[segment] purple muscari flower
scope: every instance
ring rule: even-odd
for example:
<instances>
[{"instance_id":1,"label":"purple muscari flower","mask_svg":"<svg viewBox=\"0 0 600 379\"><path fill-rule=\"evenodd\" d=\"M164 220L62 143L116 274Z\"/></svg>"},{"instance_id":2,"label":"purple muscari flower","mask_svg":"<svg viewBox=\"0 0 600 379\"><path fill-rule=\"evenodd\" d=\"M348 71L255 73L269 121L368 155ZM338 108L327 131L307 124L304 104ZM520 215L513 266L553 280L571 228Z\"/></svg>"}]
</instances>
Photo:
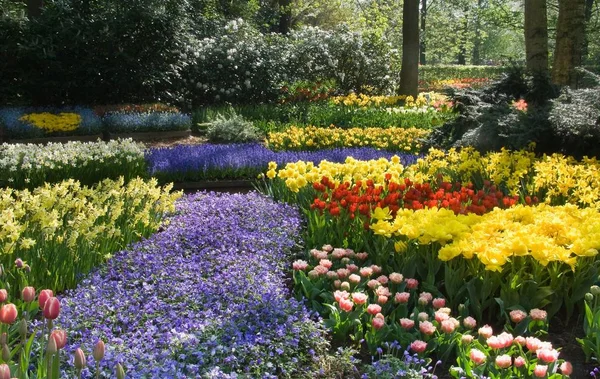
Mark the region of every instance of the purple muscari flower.
<instances>
[{"instance_id":1,"label":"purple muscari flower","mask_svg":"<svg viewBox=\"0 0 600 379\"><path fill-rule=\"evenodd\" d=\"M223 144L181 145L169 148L162 148L150 149L146 156L150 174L163 180L179 182L183 181L248 178L253 180L260 173L266 171L269 161L275 161L280 167L287 163L300 161L310 161L316 164L323 160L327 160L331 162L344 162L349 155L359 160L378 159L382 157L389 159L394 155L398 155L405 166L415 163L419 156L408 154L397 153L371 148L340 148L314 151L300 152L285 151L275 152L258 143L245 143L243 144Z\"/></svg>"},{"instance_id":2,"label":"purple muscari flower","mask_svg":"<svg viewBox=\"0 0 600 379\"><path fill-rule=\"evenodd\" d=\"M325 332L302 305L291 297L285 283L285 273L300 240L301 218L297 209L252 192L248 194L223 195L199 193L182 198L177 205L178 211L163 231L116 254L108 263L85 278L76 289L61 296L61 316L57 321L69 334L66 350L70 353L80 346L85 351L91 351L94 343L100 338L105 341L105 355L100 364L106 378L118 362L122 363L128 378L236 377L236 373L256 377L274 377L285 370L290 377L310 376L312 361L309 352L320 355L326 345ZM84 369L83 377L90 377L94 370ZM66 377L73 367L64 367Z\"/></svg>"}]
</instances>

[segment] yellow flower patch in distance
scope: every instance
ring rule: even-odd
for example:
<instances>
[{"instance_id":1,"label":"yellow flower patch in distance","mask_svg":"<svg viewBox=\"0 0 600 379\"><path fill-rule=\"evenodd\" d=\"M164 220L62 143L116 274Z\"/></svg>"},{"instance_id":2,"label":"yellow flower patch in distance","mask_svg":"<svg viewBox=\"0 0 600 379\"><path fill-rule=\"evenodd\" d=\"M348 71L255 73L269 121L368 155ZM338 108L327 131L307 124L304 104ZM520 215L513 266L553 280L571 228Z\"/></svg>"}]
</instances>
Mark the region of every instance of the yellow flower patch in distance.
<instances>
[{"instance_id":1,"label":"yellow flower patch in distance","mask_svg":"<svg viewBox=\"0 0 600 379\"><path fill-rule=\"evenodd\" d=\"M80 115L75 113L64 113L54 114L47 112L40 113L32 113L24 115L18 120L29 123L34 126L47 132L66 132L75 130L80 126L82 119Z\"/></svg>"},{"instance_id":2,"label":"yellow flower patch in distance","mask_svg":"<svg viewBox=\"0 0 600 379\"><path fill-rule=\"evenodd\" d=\"M405 152L417 152L421 147L419 140L429 136L430 130L414 128L399 128L395 127L387 128L352 128L348 129L338 128L321 128L312 126L304 127L298 127L292 126L284 132L269 133L266 143L269 148L275 150L304 150L321 149L337 147L361 147L368 146L376 148Z\"/></svg>"}]
</instances>

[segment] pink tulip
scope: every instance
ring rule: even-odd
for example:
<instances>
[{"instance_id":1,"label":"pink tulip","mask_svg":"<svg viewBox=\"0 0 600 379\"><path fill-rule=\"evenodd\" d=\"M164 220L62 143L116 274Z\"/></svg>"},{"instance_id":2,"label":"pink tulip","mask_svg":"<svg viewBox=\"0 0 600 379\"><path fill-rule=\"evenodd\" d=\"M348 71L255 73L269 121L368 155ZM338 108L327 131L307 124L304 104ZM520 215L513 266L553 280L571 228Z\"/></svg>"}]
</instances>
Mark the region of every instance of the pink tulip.
<instances>
[{"instance_id":1,"label":"pink tulip","mask_svg":"<svg viewBox=\"0 0 600 379\"><path fill-rule=\"evenodd\" d=\"M410 349L416 353L422 353L426 350L427 346L427 343L423 341L419 340L416 340L410 344Z\"/></svg>"},{"instance_id":2,"label":"pink tulip","mask_svg":"<svg viewBox=\"0 0 600 379\"><path fill-rule=\"evenodd\" d=\"M552 363L557 361L558 359L559 352L556 350L552 349L548 349L542 348L543 349L538 349L536 352L537 357L545 363Z\"/></svg>"},{"instance_id":3,"label":"pink tulip","mask_svg":"<svg viewBox=\"0 0 600 379\"><path fill-rule=\"evenodd\" d=\"M400 284L403 280L404 279L402 274L396 273L394 272L389 275L389 279L392 283L396 284Z\"/></svg>"},{"instance_id":4,"label":"pink tulip","mask_svg":"<svg viewBox=\"0 0 600 379\"><path fill-rule=\"evenodd\" d=\"M41 291L38 298L39 308L43 310L47 299L54 296L53 291L49 289L45 289Z\"/></svg>"},{"instance_id":5,"label":"pink tulip","mask_svg":"<svg viewBox=\"0 0 600 379\"><path fill-rule=\"evenodd\" d=\"M67 339L67 335L65 331L64 330L56 329L57 330L53 330L51 334L51 338L55 340L56 345L57 349L61 349L65 347L66 345Z\"/></svg>"},{"instance_id":6,"label":"pink tulip","mask_svg":"<svg viewBox=\"0 0 600 379\"><path fill-rule=\"evenodd\" d=\"M514 310L510 312L510 318L513 323L519 323L524 320L527 316L527 315L524 311L520 310Z\"/></svg>"},{"instance_id":7,"label":"pink tulip","mask_svg":"<svg viewBox=\"0 0 600 379\"><path fill-rule=\"evenodd\" d=\"M347 299L340 299L339 303L340 309L341 309L346 312L348 312L352 311L354 304L351 300Z\"/></svg>"},{"instance_id":8,"label":"pink tulip","mask_svg":"<svg viewBox=\"0 0 600 379\"><path fill-rule=\"evenodd\" d=\"M477 324L475 319L473 317L469 316L463 320L463 325L468 329L473 329L475 328Z\"/></svg>"},{"instance_id":9,"label":"pink tulip","mask_svg":"<svg viewBox=\"0 0 600 379\"><path fill-rule=\"evenodd\" d=\"M503 355L497 356L495 361L496 365L500 368L506 368L510 367L512 363L512 359L511 356L504 354L506 355Z\"/></svg>"},{"instance_id":10,"label":"pink tulip","mask_svg":"<svg viewBox=\"0 0 600 379\"><path fill-rule=\"evenodd\" d=\"M401 292L403 293L396 293L394 299L395 303L401 304L405 304L408 303L410 297L410 293L406 292Z\"/></svg>"},{"instance_id":11,"label":"pink tulip","mask_svg":"<svg viewBox=\"0 0 600 379\"><path fill-rule=\"evenodd\" d=\"M533 309L530 311L530 315L533 320L545 320L547 316L547 312L536 308L537 309Z\"/></svg>"},{"instance_id":12,"label":"pink tulip","mask_svg":"<svg viewBox=\"0 0 600 379\"><path fill-rule=\"evenodd\" d=\"M424 321L419 323L419 329L423 334L427 335L431 335L436 331L436 327L430 322L428 321Z\"/></svg>"},{"instance_id":13,"label":"pink tulip","mask_svg":"<svg viewBox=\"0 0 600 379\"><path fill-rule=\"evenodd\" d=\"M567 361L565 361L560 365L560 369L561 373L568 376L572 374L573 370L573 367L571 363Z\"/></svg>"},{"instance_id":14,"label":"pink tulip","mask_svg":"<svg viewBox=\"0 0 600 379\"><path fill-rule=\"evenodd\" d=\"M401 318L400 321L401 327L405 329L411 329L413 328L415 324L414 320L406 318Z\"/></svg>"},{"instance_id":15,"label":"pink tulip","mask_svg":"<svg viewBox=\"0 0 600 379\"><path fill-rule=\"evenodd\" d=\"M378 296L377 299L377 303L381 305L383 305L387 303L388 299L388 297L386 296Z\"/></svg>"},{"instance_id":16,"label":"pink tulip","mask_svg":"<svg viewBox=\"0 0 600 379\"><path fill-rule=\"evenodd\" d=\"M412 289L416 289L417 288L419 283L418 280L414 279L406 279L406 288L410 290Z\"/></svg>"},{"instance_id":17,"label":"pink tulip","mask_svg":"<svg viewBox=\"0 0 600 379\"><path fill-rule=\"evenodd\" d=\"M360 305L365 304L368 299L368 297L366 294L359 292L355 292L357 293L352 293L352 298L354 302L355 303Z\"/></svg>"},{"instance_id":18,"label":"pink tulip","mask_svg":"<svg viewBox=\"0 0 600 379\"><path fill-rule=\"evenodd\" d=\"M443 298L434 298L432 302L434 308L437 309L444 307L445 307L446 300Z\"/></svg>"},{"instance_id":19,"label":"pink tulip","mask_svg":"<svg viewBox=\"0 0 600 379\"><path fill-rule=\"evenodd\" d=\"M103 341L99 340L96 344L93 349L93 354L94 359L98 362L103 359L103 358L105 354L105 345Z\"/></svg>"},{"instance_id":20,"label":"pink tulip","mask_svg":"<svg viewBox=\"0 0 600 379\"><path fill-rule=\"evenodd\" d=\"M515 357L514 363L515 367L519 368L525 365L526 363L526 361L524 357L520 356L516 358Z\"/></svg>"},{"instance_id":21,"label":"pink tulip","mask_svg":"<svg viewBox=\"0 0 600 379\"><path fill-rule=\"evenodd\" d=\"M46 319L53 320L57 318L59 316L60 312L60 303L57 297L51 297L46 300L43 310L43 315Z\"/></svg>"},{"instance_id":22,"label":"pink tulip","mask_svg":"<svg viewBox=\"0 0 600 379\"><path fill-rule=\"evenodd\" d=\"M1 303L5 302L8 298L8 294L6 289L0 289L0 303Z\"/></svg>"},{"instance_id":23,"label":"pink tulip","mask_svg":"<svg viewBox=\"0 0 600 379\"><path fill-rule=\"evenodd\" d=\"M9 379L11 378L10 367L6 364L0 364L0 379Z\"/></svg>"},{"instance_id":24,"label":"pink tulip","mask_svg":"<svg viewBox=\"0 0 600 379\"><path fill-rule=\"evenodd\" d=\"M28 286L26 287L24 287L22 291L22 300L26 302L33 302L35 299L36 292L34 287Z\"/></svg>"},{"instance_id":25,"label":"pink tulip","mask_svg":"<svg viewBox=\"0 0 600 379\"><path fill-rule=\"evenodd\" d=\"M372 315L375 315L381 312L381 306L376 304L370 304L367 308L367 312Z\"/></svg>"},{"instance_id":26,"label":"pink tulip","mask_svg":"<svg viewBox=\"0 0 600 379\"><path fill-rule=\"evenodd\" d=\"M349 297L349 293L345 291L339 291L339 290L334 292L334 297L337 302L338 302L342 299L348 299Z\"/></svg>"},{"instance_id":27,"label":"pink tulip","mask_svg":"<svg viewBox=\"0 0 600 379\"><path fill-rule=\"evenodd\" d=\"M465 345L469 345L473 340L474 338L473 336L468 334L463 334L461 338L461 343Z\"/></svg>"},{"instance_id":28,"label":"pink tulip","mask_svg":"<svg viewBox=\"0 0 600 379\"><path fill-rule=\"evenodd\" d=\"M15 305L11 303L7 304L4 304L0 309L0 322L4 323L5 324L13 324L16 319L18 315L18 313L17 309Z\"/></svg>"},{"instance_id":29,"label":"pink tulip","mask_svg":"<svg viewBox=\"0 0 600 379\"><path fill-rule=\"evenodd\" d=\"M485 354L481 351L477 349L471 349L470 354L470 359L477 365L483 364L485 362L486 358Z\"/></svg>"},{"instance_id":30,"label":"pink tulip","mask_svg":"<svg viewBox=\"0 0 600 379\"><path fill-rule=\"evenodd\" d=\"M488 325L486 325L478 329L478 331L479 335L486 339L490 338L493 334L493 329Z\"/></svg>"},{"instance_id":31,"label":"pink tulip","mask_svg":"<svg viewBox=\"0 0 600 379\"><path fill-rule=\"evenodd\" d=\"M372 323L373 327L377 330L381 329L385 324L385 320L381 318L378 317L374 317L376 318L373 318Z\"/></svg>"},{"instance_id":32,"label":"pink tulip","mask_svg":"<svg viewBox=\"0 0 600 379\"><path fill-rule=\"evenodd\" d=\"M548 366L546 365L541 365L537 364L534 370L534 375L537 377L541 378L545 377L547 372Z\"/></svg>"},{"instance_id":33,"label":"pink tulip","mask_svg":"<svg viewBox=\"0 0 600 379\"><path fill-rule=\"evenodd\" d=\"M362 267L364 268L360 268L359 272L361 276L366 277L371 277L369 276L373 275L373 270L369 267Z\"/></svg>"},{"instance_id":34,"label":"pink tulip","mask_svg":"<svg viewBox=\"0 0 600 379\"><path fill-rule=\"evenodd\" d=\"M308 267L308 263L306 261L302 260L298 260L294 262L293 263L293 270L300 271L304 271Z\"/></svg>"},{"instance_id":35,"label":"pink tulip","mask_svg":"<svg viewBox=\"0 0 600 379\"><path fill-rule=\"evenodd\" d=\"M82 350L79 347L75 352L75 354L74 365L77 370L82 370L86 367L87 363L85 355Z\"/></svg>"},{"instance_id":36,"label":"pink tulip","mask_svg":"<svg viewBox=\"0 0 600 379\"><path fill-rule=\"evenodd\" d=\"M447 334L454 332L455 328L456 328L455 324L452 320L448 319L441 322L441 330L445 333L449 333Z\"/></svg>"},{"instance_id":37,"label":"pink tulip","mask_svg":"<svg viewBox=\"0 0 600 379\"><path fill-rule=\"evenodd\" d=\"M333 263L328 259L322 259L319 261L319 265L328 268L326 269L330 269L332 267Z\"/></svg>"}]
</instances>

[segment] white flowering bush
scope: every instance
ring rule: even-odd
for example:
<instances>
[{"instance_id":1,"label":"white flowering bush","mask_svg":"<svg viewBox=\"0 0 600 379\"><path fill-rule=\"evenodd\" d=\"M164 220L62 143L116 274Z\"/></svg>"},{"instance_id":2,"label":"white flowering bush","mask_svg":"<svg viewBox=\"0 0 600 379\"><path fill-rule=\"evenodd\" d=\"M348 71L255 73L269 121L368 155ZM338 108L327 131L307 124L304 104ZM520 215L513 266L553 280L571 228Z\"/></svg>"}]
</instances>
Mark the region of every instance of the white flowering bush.
<instances>
[{"instance_id":1,"label":"white flowering bush","mask_svg":"<svg viewBox=\"0 0 600 379\"><path fill-rule=\"evenodd\" d=\"M185 78L191 100L193 104L229 101L230 102L255 102L276 97L279 85L282 80L283 68L280 51L280 37L264 35L243 20L239 19L228 22L222 29L220 33L216 32L215 36L197 40L194 44L190 44L188 53L192 63L188 66Z\"/></svg>"},{"instance_id":2,"label":"white flowering bush","mask_svg":"<svg viewBox=\"0 0 600 379\"><path fill-rule=\"evenodd\" d=\"M399 67L400 59L397 50L393 49L391 43L377 36L350 31L347 26L342 25L333 30L325 30L315 27L308 27L297 30L291 33L287 51L284 56L288 74L296 80L312 80L335 79L341 92L355 91L359 93L377 92L381 93L393 89L399 79Z\"/></svg>"},{"instance_id":3,"label":"white flowering bush","mask_svg":"<svg viewBox=\"0 0 600 379\"><path fill-rule=\"evenodd\" d=\"M183 75L187 88L190 105L219 102L242 103L256 103L277 99L283 84L301 81L313 81L334 80L340 92L356 91L362 93L391 91L397 83L399 62L397 51L383 38L351 31L345 25L329 31L314 27L307 27L291 32L289 36L261 33L239 18L230 22L212 36L197 40L189 45L185 55L189 61Z\"/></svg>"}]
</instances>

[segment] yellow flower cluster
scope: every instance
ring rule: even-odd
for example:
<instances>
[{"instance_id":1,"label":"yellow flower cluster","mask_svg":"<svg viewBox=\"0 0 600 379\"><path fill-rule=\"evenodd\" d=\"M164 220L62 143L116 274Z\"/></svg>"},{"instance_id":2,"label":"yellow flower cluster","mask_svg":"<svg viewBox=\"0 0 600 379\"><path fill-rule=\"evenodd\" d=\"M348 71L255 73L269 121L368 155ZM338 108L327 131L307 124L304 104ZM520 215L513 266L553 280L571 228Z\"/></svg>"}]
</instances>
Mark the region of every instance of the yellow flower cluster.
<instances>
[{"instance_id":1,"label":"yellow flower cluster","mask_svg":"<svg viewBox=\"0 0 600 379\"><path fill-rule=\"evenodd\" d=\"M459 256L469 259L476 258L484 264L487 270L499 271L515 256L529 256L545 267L551 262L561 262L569 265L575 270L578 257L597 256L600 245L600 215L597 210L590 208L581 209L573 205L555 206L543 204L534 207L520 205L509 209L497 209L482 216L472 215L456 215L451 211L443 209L401 210L393 220L380 219L370 227L376 234L386 236L402 236L410 240L417 240L421 245L436 242L444 245L439 251L438 257L444 262Z\"/></svg>"},{"instance_id":2,"label":"yellow flower cluster","mask_svg":"<svg viewBox=\"0 0 600 379\"><path fill-rule=\"evenodd\" d=\"M47 132L66 132L75 130L80 126L82 119L80 115L75 113L64 113L54 114L46 112L40 113L32 113L24 115L18 120L29 123L36 127L44 130Z\"/></svg>"},{"instance_id":3,"label":"yellow flower cluster","mask_svg":"<svg viewBox=\"0 0 600 379\"><path fill-rule=\"evenodd\" d=\"M351 93L346 96L342 96L332 97L331 100L336 105L342 104L348 106L356 106L361 107L376 106L385 105L392 106L397 104L402 101L407 97L403 96L371 96L364 94L359 94Z\"/></svg>"},{"instance_id":4,"label":"yellow flower cluster","mask_svg":"<svg viewBox=\"0 0 600 379\"><path fill-rule=\"evenodd\" d=\"M382 158L376 160L360 161L348 156L344 163L334 163L323 160L316 166L311 162L306 162L300 161L293 163L289 163L282 169L276 172L276 166L274 162L270 163L267 177L272 178L277 177L283 180L290 191L297 193L302 188L315 182L320 181L323 176L327 176L333 182L337 184L347 181L353 182L360 181L372 180L376 183L384 183L386 173L390 173L392 181L399 181L404 171L404 167L400 162L399 156L394 156L389 160Z\"/></svg>"},{"instance_id":5,"label":"yellow flower cluster","mask_svg":"<svg viewBox=\"0 0 600 379\"><path fill-rule=\"evenodd\" d=\"M101 247L107 240L118 237L123 233L137 233L140 229L157 227L161 215L174 210L174 202L181 195L177 193L169 194L170 187L161 189L154 178L148 182L138 178L125 184L122 178L116 181L104 180L93 188L82 186L72 179L52 186L48 184L33 191L5 189L0 189L0 254L4 255L16 253L20 254L24 251L35 247L39 250L34 255L43 256L50 251L45 251L45 246L64 245L59 253L66 262L78 259L78 247L83 244L97 251L102 251ZM121 230L121 225L127 225L131 230L127 231ZM22 254L23 258L30 254Z\"/></svg>"},{"instance_id":6,"label":"yellow flower cluster","mask_svg":"<svg viewBox=\"0 0 600 379\"><path fill-rule=\"evenodd\" d=\"M416 164L407 169L407 176L418 182L428 182L436 179L440 173L445 181L451 181L472 182L478 180L489 180L506 188L511 195L517 195L523 190L533 190L529 185L523 188L523 184L529 182L534 170L535 154L526 150L514 151L503 149L499 152L491 152L482 156L478 151L468 147L460 150L450 149L447 153L436 149L431 149L426 157L418 160Z\"/></svg>"},{"instance_id":7,"label":"yellow flower cluster","mask_svg":"<svg viewBox=\"0 0 600 379\"><path fill-rule=\"evenodd\" d=\"M269 133L266 143L268 147L274 150L294 150L319 149L337 147L357 147L368 146L376 148L408 152L416 152L422 147L418 140L426 137L431 131L417 128L399 128L395 127L387 128L352 128L348 129L336 128L322 128L310 126L305 128L291 127L284 132Z\"/></svg>"},{"instance_id":8,"label":"yellow flower cluster","mask_svg":"<svg viewBox=\"0 0 600 379\"><path fill-rule=\"evenodd\" d=\"M584 158L580 163L572 158L557 154L550 156L544 156L534 164L535 175L533 179L533 186L539 191L545 194L544 200L548 203L553 204L560 204L566 202L585 207L592 207L596 209L600 209L600 162L595 158Z\"/></svg>"}]
</instances>

